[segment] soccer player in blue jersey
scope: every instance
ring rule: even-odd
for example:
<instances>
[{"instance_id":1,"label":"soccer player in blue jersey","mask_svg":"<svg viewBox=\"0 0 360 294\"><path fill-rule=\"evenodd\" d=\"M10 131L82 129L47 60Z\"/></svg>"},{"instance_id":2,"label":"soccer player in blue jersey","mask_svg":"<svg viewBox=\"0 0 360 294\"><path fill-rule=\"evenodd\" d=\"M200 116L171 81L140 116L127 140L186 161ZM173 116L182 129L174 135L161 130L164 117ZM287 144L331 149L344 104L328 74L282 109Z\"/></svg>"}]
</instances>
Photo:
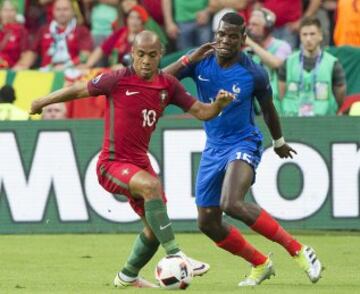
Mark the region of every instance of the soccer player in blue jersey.
<instances>
[{"instance_id":1,"label":"soccer player in blue jersey","mask_svg":"<svg viewBox=\"0 0 360 294\"><path fill-rule=\"evenodd\" d=\"M165 71L180 78L191 77L196 83L199 100L211 104L220 88L235 94L236 98L219 116L205 123L207 138L205 150L203 151L196 184L196 202L198 209L198 227L221 248L231 253L242 257L253 265L250 275L238 284L241 286L254 286L271 277L275 273L272 260L248 243L238 229L224 222L222 218L223 211L230 216L243 222L256 232L283 246L305 272L313 283L318 282L323 267L311 247L302 244L287 232L263 209L256 204L245 201L245 196L255 179L255 171L260 161L262 152L262 135L254 122L254 98L258 100L266 123L274 141L274 150L280 158L292 157L296 152L285 142L277 113L272 101L272 92L266 71L260 66L254 63L241 49L246 37L244 19L236 13L227 13L222 18L215 36L215 42L204 45L184 56L176 62L168 66Z\"/></svg>"}]
</instances>

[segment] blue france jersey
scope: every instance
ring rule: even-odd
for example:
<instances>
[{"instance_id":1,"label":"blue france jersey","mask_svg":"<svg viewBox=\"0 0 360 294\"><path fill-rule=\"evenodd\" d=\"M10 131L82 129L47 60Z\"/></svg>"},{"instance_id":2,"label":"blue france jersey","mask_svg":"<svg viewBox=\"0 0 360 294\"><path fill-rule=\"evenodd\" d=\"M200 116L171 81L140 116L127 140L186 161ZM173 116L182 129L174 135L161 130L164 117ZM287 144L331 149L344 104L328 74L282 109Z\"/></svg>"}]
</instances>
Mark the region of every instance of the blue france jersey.
<instances>
[{"instance_id":1,"label":"blue france jersey","mask_svg":"<svg viewBox=\"0 0 360 294\"><path fill-rule=\"evenodd\" d=\"M256 136L262 140L262 136L254 122L254 100L255 96L259 101L266 99L272 99L272 92L267 73L260 65L254 63L245 53L241 52L238 57L238 61L228 68L221 68L216 60L215 53L197 63L189 66L180 73L180 78L191 77L195 82L197 87L198 99L203 102L210 103L214 101L217 94L220 89L226 90L235 94L236 98L231 104L227 106L219 116L209 121L204 122L205 129L207 136L207 144L218 146L225 144L233 144L247 137Z\"/></svg>"}]
</instances>

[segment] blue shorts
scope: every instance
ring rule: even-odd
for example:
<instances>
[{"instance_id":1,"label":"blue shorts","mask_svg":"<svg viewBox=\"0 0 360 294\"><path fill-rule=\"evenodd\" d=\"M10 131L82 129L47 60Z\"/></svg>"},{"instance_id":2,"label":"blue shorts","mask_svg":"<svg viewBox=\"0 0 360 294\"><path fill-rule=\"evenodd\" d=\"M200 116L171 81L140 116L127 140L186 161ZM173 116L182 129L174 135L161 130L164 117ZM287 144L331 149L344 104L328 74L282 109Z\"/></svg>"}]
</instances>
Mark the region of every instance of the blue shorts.
<instances>
[{"instance_id":1,"label":"blue shorts","mask_svg":"<svg viewBox=\"0 0 360 294\"><path fill-rule=\"evenodd\" d=\"M197 206L202 207L219 206L220 202L222 186L223 181L227 167L233 160L241 160L248 163L254 169L254 173L261 159L261 156L263 151L261 139L251 137L233 145L217 147L211 146L206 146L205 150L203 151L197 176L196 189L196 202Z\"/></svg>"}]
</instances>

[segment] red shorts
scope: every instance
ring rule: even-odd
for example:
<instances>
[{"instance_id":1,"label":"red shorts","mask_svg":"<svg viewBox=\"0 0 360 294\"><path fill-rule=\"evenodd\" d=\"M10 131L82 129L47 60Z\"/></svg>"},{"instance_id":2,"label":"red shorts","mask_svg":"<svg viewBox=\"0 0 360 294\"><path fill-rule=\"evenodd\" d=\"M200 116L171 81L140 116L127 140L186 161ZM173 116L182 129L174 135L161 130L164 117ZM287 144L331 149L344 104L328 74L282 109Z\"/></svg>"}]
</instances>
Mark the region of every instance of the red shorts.
<instances>
[{"instance_id":1,"label":"red shorts","mask_svg":"<svg viewBox=\"0 0 360 294\"><path fill-rule=\"evenodd\" d=\"M107 191L113 194L119 194L123 195L127 197L131 206L136 213L141 217L145 216L144 204L144 200L140 198L134 198L129 189L129 183L131 179L134 175L140 171L144 170L153 176L157 178L159 177L156 174L150 164L145 168L141 168L133 164L129 163L124 163L113 161L99 161L97 165L97 172L98 180L101 186ZM165 204L166 202L165 192L162 192L162 197Z\"/></svg>"}]
</instances>

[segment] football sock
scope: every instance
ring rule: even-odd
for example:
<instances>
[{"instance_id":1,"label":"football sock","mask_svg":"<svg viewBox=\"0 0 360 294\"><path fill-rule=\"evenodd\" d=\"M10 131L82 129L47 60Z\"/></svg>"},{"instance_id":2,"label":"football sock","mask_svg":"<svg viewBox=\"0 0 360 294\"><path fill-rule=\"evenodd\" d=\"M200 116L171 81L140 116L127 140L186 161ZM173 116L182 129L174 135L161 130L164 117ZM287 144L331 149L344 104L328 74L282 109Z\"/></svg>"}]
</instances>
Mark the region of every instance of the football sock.
<instances>
[{"instance_id":1,"label":"football sock","mask_svg":"<svg viewBox=\"0 0 360 294\"><path fill-rule=\"evenodd\" d=\"M216 243L218 247L219 247L231 253L242 257L249 262L254 266L256 266L266 263L267 257L260 252L255 249L250 243L248 243L242 235L239 230L232 226L228 235L225 239L221 241Z\"/></svg>"},{"instance_id":2,"label":"football sock","mask_svg":"<svg viewBox=\"0 0 360 294\"><path fill-rule=\"evenodd\" d=\"M291 256L295 256L302 249L302 245L280 226L278 222L269 215L266 211L262 209L260 214L255 222L250 228L269 239L280 244L288 251Z\"/></svg>"},{"instance_id":3,"label":"football sock","mask_svg":"<svg viewBox=\"0 0 360 294\"><path fill-rule=\"evenodd\" d=\"M153 232L165 250L167 254L175 254L180 251L179 247L175 240L175 237L173 232L172 225L170 221L167 213L166 208L162 200L163 199L150 199L152 200L145 201L144 205L145 209L145 216L146 220L151 228Z\"/></svg>"},{"instance_id":4,"label":"football sock","mask_svg":"<svg viewBox=\"0 0 360 294\"><path fill-rule=\"evenodd\" d=\"M142 231L137 237L133 245L132 250L125 265L119 274L123 274L126 276L136 278L139 272L148 262L154 255L158 249L159 243L157 240L155 241L150 241ZM121 277L126 279L126 277L121 276Z\"/></svg>"}]
</instances>

